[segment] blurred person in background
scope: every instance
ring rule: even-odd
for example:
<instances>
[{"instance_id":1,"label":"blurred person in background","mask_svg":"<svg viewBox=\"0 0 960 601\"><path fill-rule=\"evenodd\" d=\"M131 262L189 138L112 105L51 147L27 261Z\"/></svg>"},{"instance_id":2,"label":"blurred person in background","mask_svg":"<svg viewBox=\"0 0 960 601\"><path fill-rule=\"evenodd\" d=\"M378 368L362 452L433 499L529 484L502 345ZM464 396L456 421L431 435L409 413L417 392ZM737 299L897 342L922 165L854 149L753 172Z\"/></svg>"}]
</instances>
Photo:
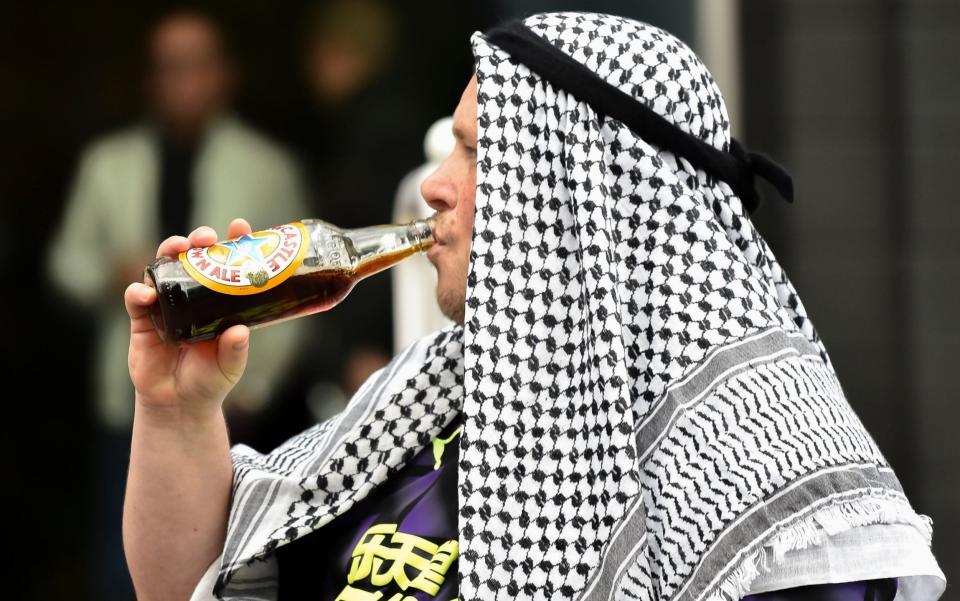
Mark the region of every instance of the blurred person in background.
<instances>
[{"instance_id":1,"label":"blurred person in background","mask_svg":"<svg viewBox=\"0 0 960 601\"><path fill-rule=\"evenodd\" d=\"M380 0L325 0L317 4L308 21L305 68L308 82L317 102L325 109L343 108L368 88L375 84L392 61L396 45L396 18L390 5Z\"/></svg>"},{"instance_id":2,"label":"blurred person in background","mask_svg":"<svg viewBox=\"0 0 960 601\"><path fill-rule=\"evenodd\" d=\"M304 39L304 78L313 101L313 119L304 126L311 129L310 164L315 176L310 186L317 191L322 209L320 217L345 228L390 222L397 184L421 154L418 143L422 130L416 131L420 107L407 105L397 99L408 97L397 90L409 84L398 70L400 23L393 5L382 0L323 0L316 3L307 16ZM391 295L390 278L374 278L352 292L350 305L344 307L338 322L351 324L349 331L342 331L335 344L340 350L332 367L340 390L323 388L334 395L319 402L330 407L342 406L371 372L386 364L392 353Z\"/></svg>"},{"instance_id":3,"label":"blurred person in background","mask_svg":"<svg viewBox=\"0 0 960 601\"><path fill-rule=\"evenodd\" d=\"M308 117L285 124L300 153L308 159L311 189L317 192L318 217L344 227L358 227L403 219L393 213L398 183L421 162L423 132L459 97L460 85L447 75L468 62L467 55L461 64L458 53L449 49L459 27L465 35L486 18L487 7L478 6L449 8L440 2L416 3L398 11L395 3L383 0L318 0L305 13L302 43L302 84ZM309 405L315 418L322 419L339 410L370 372L386 363L397 344L398 311L391 312L391 298L398 303L398 291L387 277L370 279L352 292L349 306L340 306L338 320L324 320L324 339L314 338L308 354L316 359L309 368ZM444 23L444 31L435 31L436 22ZM339 323L351 324L349 329L338 328ZM317 373L320 362L328 372Z\"/></svg>"},{"instance_id":4,"label":"blurred person in background","mask_svg":"<svg viewBox=\"0 0 960 601\"><path fill-rule=\"evenodd\" d=\"M130 280L142 280L142 271L160 240L201 223L225 224L233 214L250 215L252 223L261 228L309 216L295 163L282 149L231 114L230 101L236 77L220 28L206 14L178 10L159 19L149 35L146 78L147 114L141 123L93 142L81 156L61 227L55 236L48 258L49 276L70 298L91 312L97 324L95 392L96 423L98 427L97 472L94 494L97 575L93 578L101 598L122 598L121 590L130 590L122 556L119 517L133 411L131 382L127 373L128 318L116 297ZM255 333L257 358L250 377L232 396L227 410L233 433L242 439L253 430L252 417L264 408L279 379L284 376L301 343L303 328L290 323Z\"/></svg>"}]
</instances>

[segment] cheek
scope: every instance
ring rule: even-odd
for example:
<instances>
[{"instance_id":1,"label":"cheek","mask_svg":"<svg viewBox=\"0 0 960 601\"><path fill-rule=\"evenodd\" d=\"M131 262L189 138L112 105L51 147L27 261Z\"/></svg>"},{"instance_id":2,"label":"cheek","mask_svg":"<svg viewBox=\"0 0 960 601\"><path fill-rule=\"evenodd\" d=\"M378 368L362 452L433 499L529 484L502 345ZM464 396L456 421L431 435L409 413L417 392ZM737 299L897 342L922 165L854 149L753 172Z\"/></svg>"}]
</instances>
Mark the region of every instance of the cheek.
<instances>
[{"instance_id":1,"label":"cheek","mask_svg":"<svg viewBox=\"0 0 960 601\"><path fill-rule=\"evenodd\" d=\"M474 222L474 201L466 202L462 200L457 207L457 220L458 238L465 247L469 249L472 243L473 228Z\"/></svg>"},{"instance_id":2,"label":"cheek","mask_svg":"<svg viewBox=\"0 0 960 601\"><path fill-rule=\"evenodd\" d=\"M475 216L476 186L474 177L468 179L465 186L460 192L460 199L457 206L457 219L461 237L469 243L472 239L473 227Z\"/></svg>"}]
</instances>

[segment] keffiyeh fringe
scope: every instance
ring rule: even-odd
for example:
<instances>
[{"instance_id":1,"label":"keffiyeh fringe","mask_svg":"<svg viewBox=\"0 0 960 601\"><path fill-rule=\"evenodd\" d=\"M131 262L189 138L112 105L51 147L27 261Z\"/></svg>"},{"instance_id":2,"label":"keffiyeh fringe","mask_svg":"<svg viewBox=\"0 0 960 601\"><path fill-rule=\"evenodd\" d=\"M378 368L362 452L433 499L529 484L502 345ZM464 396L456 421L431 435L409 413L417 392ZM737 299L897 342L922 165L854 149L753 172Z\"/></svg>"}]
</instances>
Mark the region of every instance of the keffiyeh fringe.
<instances>
[{"instance_id":1,"label":"keffiyeh fringe","mask_svg":"<svg viewBox=\"0 0 960 601\"><path fill-rule=\"evenodd\" d=\"M909 505L886 499L871 499L838 504L821 510L779 532L746 557L707 597L705 601L738 601L751 592L751 586L756 579L782 565L787 552L806 549L822 544L828 537L862 526L882 524L908 524L921 533L927 545L931 544L932 526L930 519L916 514Z\"/></svg>"}]
</instances>

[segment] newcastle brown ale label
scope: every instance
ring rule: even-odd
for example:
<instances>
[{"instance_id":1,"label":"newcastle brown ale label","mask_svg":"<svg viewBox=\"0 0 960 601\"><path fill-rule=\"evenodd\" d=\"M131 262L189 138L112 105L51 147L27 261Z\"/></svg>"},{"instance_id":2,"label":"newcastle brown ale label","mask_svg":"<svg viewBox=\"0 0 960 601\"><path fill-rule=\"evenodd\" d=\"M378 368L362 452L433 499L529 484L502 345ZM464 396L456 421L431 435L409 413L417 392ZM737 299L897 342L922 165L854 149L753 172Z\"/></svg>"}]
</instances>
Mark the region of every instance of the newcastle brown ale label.
<instances>
[{"instance_id":1,"label":"newcastle brown ale label","mask_svg":"<svg viewBox=\"0 0 960 601\"><path fill-rule=\"evenodd\" d=\"M391 225L345 230L319 220L302 220L181 253L177 259L162 257L145 267L144 281L158 290L158 300L152 307L151 316L160 338L171 343L190 343L213 338L233 325L244 324L254 328L330 309L344 299L357 282L432 246L431 220L416 221L406 225Z\"/></svg>"},{"instance_id":2,"label":"newcastle brown ale label","mask_svg":"<svg viewBox=\"0 0 960 601\"><path fill-rule=\"evenodd\" d=\"M223 241L206 248L194 248L180 254L179 259L188 273L199 283L217 292L240 295L256 294L280 285L301 266L309 245L307 228L303 223L295 222L274 227L268 230L252 233L233 240Z\"/></svg>"}]
</instances>

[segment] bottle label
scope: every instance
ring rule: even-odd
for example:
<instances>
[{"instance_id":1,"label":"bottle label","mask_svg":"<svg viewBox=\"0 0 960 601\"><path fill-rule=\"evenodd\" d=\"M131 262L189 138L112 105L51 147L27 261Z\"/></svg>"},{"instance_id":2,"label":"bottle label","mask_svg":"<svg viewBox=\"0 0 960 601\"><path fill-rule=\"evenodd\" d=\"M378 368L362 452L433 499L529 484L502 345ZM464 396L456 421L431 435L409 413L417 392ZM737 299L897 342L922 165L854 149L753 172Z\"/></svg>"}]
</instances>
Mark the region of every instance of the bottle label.
<instances>
[{"instance_id":1,"label":"bottle label","mask_svg":"<svg viewBox=\"0 0 960 601\"><path fill-rule=\"evenodd\" d=\"M280 284L291 276L303 262L308 248L309 235L306 228L301 222L293 222L217 243L209 247L191 249L179 254L179 259L189 274L202 285L218 292L235 295L248 295L263 292Z\"/></svg>"}]
</instances>

